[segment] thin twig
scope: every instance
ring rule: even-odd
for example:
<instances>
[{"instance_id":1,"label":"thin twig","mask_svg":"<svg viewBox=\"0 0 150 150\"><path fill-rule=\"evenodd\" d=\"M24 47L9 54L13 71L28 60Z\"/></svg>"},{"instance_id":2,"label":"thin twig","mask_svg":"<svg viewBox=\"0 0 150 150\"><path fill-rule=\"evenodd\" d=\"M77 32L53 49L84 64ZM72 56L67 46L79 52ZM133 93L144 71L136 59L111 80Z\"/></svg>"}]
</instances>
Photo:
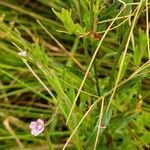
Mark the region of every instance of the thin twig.
<instances>
[{"instance_id":1,"label":"thin twig","mask_svg":"<svg viewBox=\"0 0 150 150\"><path fill-rule=\"evenodd\" d=\"M148 0L146 0L146 28L147 42L147 46L149 58L150 60L150 49L149 36L149 27L150 29L149 25L150 27L149 18L148 4Z\"/></svg>"},{"instance_id":2,"label":"thin twig","mask_svg":"<svg viewBox=\"0 0 150 150\"><path fill-rule=\"evenodd\" d=\"M101 103L101 107L100 111L101 109L98 121L98 129L96 139L95 141L94 150L96 150L97 145L99 137L100 132L102 125L103 109L104 107L104 98L103 96Z\"/></svg>"}]
</instances>

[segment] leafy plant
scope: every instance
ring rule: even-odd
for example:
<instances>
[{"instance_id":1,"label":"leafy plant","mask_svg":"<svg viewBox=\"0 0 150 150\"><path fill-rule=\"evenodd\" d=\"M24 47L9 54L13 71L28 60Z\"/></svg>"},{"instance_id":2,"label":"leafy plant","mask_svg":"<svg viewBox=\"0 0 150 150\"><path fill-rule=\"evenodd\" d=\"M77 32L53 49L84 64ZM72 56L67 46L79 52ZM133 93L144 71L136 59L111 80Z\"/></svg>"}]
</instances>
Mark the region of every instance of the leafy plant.
<instances>
[{"instance_id":1,"label":"leafy plant","mask_svg":"<svg viewBox=\"0 0 150 150\"><path fill-rule=\"evenodd\" d=\"M148 25L149 21L149 4L147 0L142 0L138 2L133 0L119 0L114 2L98 0L85 0L61 1L59 0L15 1L8 0L4 1L0 0L0 84L0 122L0 149L54 149L101 150L99 149L108 150L138 149L143 150L149 149L149 96L150 98L149 90L150 78L149 71L150 67L149 34L149 29ZM37 130L39 124L41 130ZM142 21L146 19L146 23ZM32 134L30 133L31 128Z\"/></svg>"}]
</instances>

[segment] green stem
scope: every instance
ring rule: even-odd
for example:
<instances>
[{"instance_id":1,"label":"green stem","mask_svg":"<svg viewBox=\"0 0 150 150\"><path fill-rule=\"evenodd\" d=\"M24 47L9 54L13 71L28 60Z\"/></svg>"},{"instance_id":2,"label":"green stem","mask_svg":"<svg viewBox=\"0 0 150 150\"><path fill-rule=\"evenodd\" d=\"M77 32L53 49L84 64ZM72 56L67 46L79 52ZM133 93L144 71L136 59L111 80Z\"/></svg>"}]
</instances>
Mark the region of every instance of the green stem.
<instances>
[{"instance_id":1,"label":"green stem","mask_svg":"<svg viewBox=\"0 0 150 150\"><path fill-rule=\"evenodd\" d=\"M82 16L81 11L81 4L80 0L77 0L77 9L80 22L81 26L83 26ZM83 38L83 42L84 52L87 57L88 57L88 53L87 49L86 38Z\"/></svg>"},{"instance_id":2,"label":"green stem","mask_svg":"<svg viewBox=\"0 0 150 150\"><path fill-rule=\"evenodd\" d=\"M45 89L49 94L51 97L52 95L52 97L55 101L56 103L57 101L57 100L53 94L45 84L34 71L30 66L27 61L26 59L22 58L23 61L28 68L34 76Z\"/></svg>"},{"instance_id":3,"label":"green stem","mask_svg":"<svg viewBox=\"0 0 150 150\"><path fill-rule=\"evenodd\" d=\"M53 115L52 116L45 124L45 126L49 125L54 119L56 116L58 112L59 106L59 102L58 104Z\"/></svg>"},{"instance_id":4,"label":"green stem","mask_svg":"<svg viewBox=\"0 0 150 150\"><path fill-rule=\"evenodd\" d=\"M82 20L81 9L80 0L77 0L77 8L78 14L80 21L81 27L83 24Z\"/></svg>"},{"instance_id":5,"label":"green stem","mask_svg":"<svg viewBox=\"0 0 150 150\"><path fill-rule=\"evenodd\" d=\"M93 63L94 67L94 72L95 76L94 74L96 82L96 87L98 96L100 96L100 89L98 81L97 68L96 61L96 57ZM94 15L93 8L94 2L95 1L91 0L90 3L91 8L90 6L91 15L90 13L91 23L91 31L94 31L94 27L95 29L94 24ZM93 55L94 53L94 43L93 42L95 41L91 41L92 51Z\"/></svg>"},{"instance_id":6,"label":"green stem","mask_svg":"<svg viewBox=\"0 0 150 150\"><path fill-rule=\"evenodd\" d=\"M87 48L86 37L83 39L83 42L84 52L87 58L89 58L89 56Z\"/></svg>"},{"instance_id":7,"label":"green stem","mask_svg":"<svg viewBox=\"0 0 150 150\"><path fill-rule=\"evenodd\" d=\"M44 134L45 133L46 140L49 147L49 150L54 150L54 148L51 142L47 129L47 128L46 126L44 132L45 130Z\"/></svg>"},{"instance_id":8,"label":"green stem","mask_svg":"<svg viewBox=\"0 0 150 150\"><path fill-rule=\"evenodd\" d=\"M99 12L100 0L97 0L96 3L96 11L94 15L94 24L93 31L95 31L96 33L97 29L97 25Z\"/></svg>"},{"instance_id":9,"label":"green stem","mask_svg":"<svg viewBox=\"0 0 150 150\"><path fill-rule=\"evenodd\" d=\"M91 31L93 31L94 27L94 14L93 9L94 1L92 0L90 2L90 13L91 27Z\"/></svg>"},{"instance_id":10,"label":"green stem","mask_svg":"<svg viewBox=\"0 0 150 150\"><path fill-rule=\"evenodd\" d=\"M99 85L97 72L96 59L94 61L94 70L96 83L96 87L98 96L102 95L101 94Z\"/></svg>"},{"instance_id":11,"label":"green stem","mask_svg":"<svg viewBox=\"0 0 150 150\"><path fill-rule=\"evenodd\" d=\"M78 46L79 42L79 38L77 36L76 39L75 38L74 43L70 51L71 55L74 55L76 53ZM72 59L69 58L66 64L67 66L72 67L73 63Z\"/></svg>"},{"instance_id":12,"label":"green stem","mask_svg":"<svg viewBox=\"0 0 150 150\"><path fill-rule=\"evenodd\" d=\"M98 96L100 96L101 95L100 90L99 84L97 71L96 58L95 59L93 63L94 71L94 75L96 82L96 87ZM92 42L91 41L92 49L92 53L94 53L94 46Z\"/></svg>"}]
</instances>

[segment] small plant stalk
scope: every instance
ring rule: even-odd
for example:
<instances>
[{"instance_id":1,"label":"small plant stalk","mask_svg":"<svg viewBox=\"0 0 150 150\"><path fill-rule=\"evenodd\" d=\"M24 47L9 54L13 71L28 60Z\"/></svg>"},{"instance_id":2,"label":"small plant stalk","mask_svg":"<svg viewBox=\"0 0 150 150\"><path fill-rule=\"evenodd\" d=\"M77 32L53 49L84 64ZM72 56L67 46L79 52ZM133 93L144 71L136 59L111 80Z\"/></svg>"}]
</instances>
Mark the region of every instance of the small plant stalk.
<instances>
[{"instance_id":1,"label":"small plant stalk","mask_svg":"<svg viewBox=\"0 0 150 150\"><path fill-rule=\"evenodd\" d=\"M49 150L54 150L54 148L51 142L47 129L47 127L45 127L45 132L44 132L48 146L49 146Z\"/></svg>"},{"instance_id":2,"label":"small plant stalk","mask_svg":"<svg viewBox=\"0 0 150 150\"><path fill-rule=\"evenodd\" d=\"M80 22L81 26L83 26L82 16L81 11L81 4L80 0L76 0L78 1L76 2L78 15ZM83 37L83 42L84 52L87 57L88 57L88 54L86 40L86 36L84 39Z\"/></svg>"},{"instance_id":3,"label":"small plant stalk","mask_svg":"<svg viewBox=\"0 0 150 150\"><path fill-rule=\"evenodd\" d=\"M100 96L101 95L100 90L98 78L97 70L96 59L95 59L93 63L94 67L94 74L96 82L96 87L98 96ZM92 52L94 53L93 43L92 46Z\"/></svg>"},{"instance_id":4,"label":"small plant stalk","mask_svg":"<svg viewBox=\"0 0 150 150\"><path fill-rule=\"evenodd\" d=\"M94 31L95 33L95 28L96 30L94 23L95 25L95 17L93 16L96 16L93 11L94 1L92 0L90 1L91 9L90 7L91 14L90 18L91 16L91 32ZM96 62L96 57L93 63L94 67L94 71L96 83L96 87L98 96L102 95L100 93L100 89L98 81L97 69ZM94 55L94 45L92 40L91 44L92 48L92 52Z\"/></svg>"}]
</instances>

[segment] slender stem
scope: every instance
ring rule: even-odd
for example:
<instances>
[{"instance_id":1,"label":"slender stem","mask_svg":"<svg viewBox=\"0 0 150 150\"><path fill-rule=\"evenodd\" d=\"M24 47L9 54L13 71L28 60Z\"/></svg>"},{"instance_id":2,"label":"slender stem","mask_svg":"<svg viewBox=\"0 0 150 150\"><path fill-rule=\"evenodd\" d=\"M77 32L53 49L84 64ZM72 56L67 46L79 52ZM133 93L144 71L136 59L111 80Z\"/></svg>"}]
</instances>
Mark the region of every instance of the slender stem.
<instances>
[{"instance_id":1,"label":"slender stem","mask_svg":"<svg viewBox=\"0 0 150 150\"><path fill-rule=\"evenodd\" d=\"M46 140L49 147L49 150L54 150L54 148L51 142L47 129L47 128L46 126L44 132L45 130L44 134L45 133Z\"/></svg>"},{"instance_id":2,"label":"slender stem","mask_svg":"<svg viewBox=\"0 0 150 150\"><path fill-rule=\"evenodd\" d=\"M87 48L86 37L83 39L83 42L84 52L87 58L89 57L89 56Z\"/></svg>"},{"instance_id":3,"label":"slender stem","mask_svg":"<svg viewBox=\"0 0 150 150\"><path fill-rule=\"evenodd\" d=\"M78 14L80 21L81 27L83 25L81 12L81 7L80 2L81 4L80 0L77 0L77 8Z\"/></svg>"},{"instance_id":4,"label":"slender stem","mask_svg":"<svg viewBox=\"0 0 150 150\"><path fill-rule=\"evenodd\" d=\"M149 58L150 60L150 50L149 37L149 29L150 31L149 27L150 29L149 22L149 13L148 4L148 0L146 0L146 28L147 42L147 46Z\"/></svg>"},{"instance_id":5,"label":"slender stem","mask_svg":"<svg viewBox=\"0 0 150 150\"><path fill-rule=\"evenodd\" d=\"M94 1L92 0L90 0L90 13L91 27L91 31L93 31L94 25L94 14L93 9Z\"/></svg>"},{"instance_id":6,"label":"slender stem","mask_svg":"<svg viewBox=\"0 0 150 150\"><path fill-rule=\"evenodd\" d=\"M100 95L100 89L98 81L97 68L96 62L96 58L95 58L93 63L94 67L94 71L96 83L96 87L98 95L99 97ZM91 8L90 6L91 15L90 13L91 21L91 31L93 31L95 27L94 26L94 15L93 8L94 2L95 1L91 0L90 3ZM94 53L94 41L91 41L92 51L93 55Z\"/></svg>"},{"instance_id":7,"label":"slender stem","mask_svg":"<svg viewBox=\"0 0 150 150\"><path fill-rule=\"evenodd\" d=\"M76 52L77 51L79 42L79 38L77 36L74 41L74 43L70 51L71 55L74 55ZM72 67L73 63L72 59L68 59L68 60L66 64L68 66Z\"/></svg>"},{"instance_id":8,"label":"slender stem","mask_svg":"<svg viewBox=\"0 0 150 150\"><path fill-rule=\"evenodd\" d=\"M100 113L98 121L98 129L95 142L94 149L95 150L96 150L99 137L102 126L102 120L103 114L104 102L104 98L103 96L101 103Z\"/></svg>"},{"instance_id":9,"label":"slender stem","mask_svg":"<svg viewBox=\"0 0 150 150\"><path fill-rule=\"evenodd\" d=\"M82 16L81 11L81 4L80 0L77 0L77 9L80 22L81 26L83 26ZM87 57L88 57L88 53L87 49L86 38L83 38L83 42L84 52Z\"/></svg>"},{"instance_id":10,"label":"slender stem","mask_svg":"<svg viewBox=\"0 0 150 150\"><path fill-rule=\"evenodd\" d=\"M96 59L95 60L93 63L94 63L94 70L96 83L97 93L99 97L101 94L99 84L99 83L98 79L99 81L98 77L97 72Z\"/></svg>"},{"instance_id":11,"label":"slender stem","mask_svg":"<svg viewBox=\"0 0 150 150\"><path fill-rule=\"evenodd\" d=\"M96 3L96 10L94 14L94 18L93 27L93 31L96 32L97 28L98 18L99 10L100 0L97 0Z\"/></svg>"},{"instance_id":12,"label":"slender stem","mask_svg":"<svg viewBox=\"0 0 150 150\"><path fill-rule=\"evenodd\" d=\"M55 110L54 114L52 116L45 124L45 126L49 125L54 119L56 116L58 112L59 107L59 103Z\"/></svg>"},{"instance_id":13,"label":"slender stem","mask_svg":"<svg viewBox=\"0 0 150 150\"><path fill-rule=\"evenodd\" d=\"M99 81L97 71L96 58L95 59L93 63L94 71L95 76L94 74L96 82L96 87L98 96L100 96L101 95L100 90L99 83L98 79ZM91 43L92 47L92 52L94 53L93 43Z\"/></svg>"},{"instance_id":14,"label":"slender stem","mask_svg":"<svg viewBox=\"0 0 150 150\"><path fill-rule=\"evenodd\" d=\"M41 84L49 94L51 96L52 96L55 101L56 103L57 101L57 100L53 94L49 89L44 83L38 76L30 66L27 61L26 59L22 59L25 64L31 72L35 77Z\"/></svg>"}]
</instances>

